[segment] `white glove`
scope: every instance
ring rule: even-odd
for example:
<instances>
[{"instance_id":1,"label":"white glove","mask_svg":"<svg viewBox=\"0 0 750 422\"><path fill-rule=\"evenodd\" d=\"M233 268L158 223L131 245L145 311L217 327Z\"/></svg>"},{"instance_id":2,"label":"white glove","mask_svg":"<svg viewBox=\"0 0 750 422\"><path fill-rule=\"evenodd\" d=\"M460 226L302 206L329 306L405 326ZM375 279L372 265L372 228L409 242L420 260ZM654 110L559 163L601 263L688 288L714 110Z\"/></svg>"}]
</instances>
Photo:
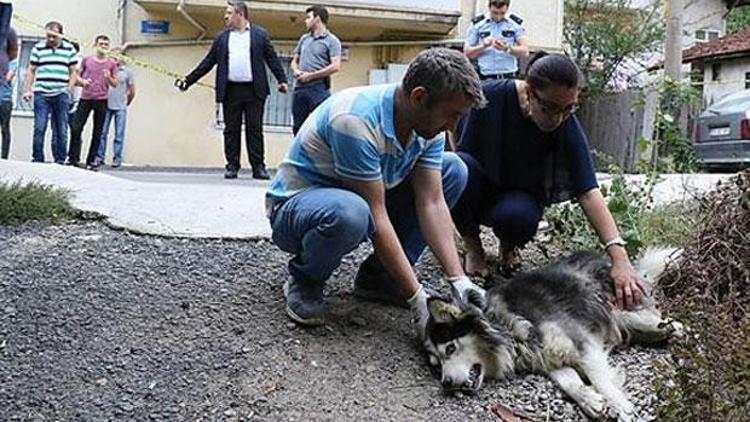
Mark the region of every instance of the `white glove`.
<instances>
[{"instance_id":1,"label":"white glove","mask_svg":"<svg viewBox=\"0 0 750 422\"><path fill-rule=\"evenodd\" d=\"M483 310L486 303L485 299L486 291L472 282L469 277L464 275L464 276L453 277L447 278L452 288L454 296L457 296L463 303L476 305ZM477 303L469 299L471 297L481 301L481 303ZM473 290L477 294L470 294Z\"/></svg>"},{"instance_id":2,"label":"white glove","mask_svg":"<svg viewBox=\"0 0 750 422\"><path fill-rule=\"evenodd\" d=\"M419 288L407 301L414 313L414 322L415 332L420 342L424 342L426 335L425 333L427 324L429 317L429 312L427 306L428 295L424 289L420 284Z\"/></svg>"}]
</instances>

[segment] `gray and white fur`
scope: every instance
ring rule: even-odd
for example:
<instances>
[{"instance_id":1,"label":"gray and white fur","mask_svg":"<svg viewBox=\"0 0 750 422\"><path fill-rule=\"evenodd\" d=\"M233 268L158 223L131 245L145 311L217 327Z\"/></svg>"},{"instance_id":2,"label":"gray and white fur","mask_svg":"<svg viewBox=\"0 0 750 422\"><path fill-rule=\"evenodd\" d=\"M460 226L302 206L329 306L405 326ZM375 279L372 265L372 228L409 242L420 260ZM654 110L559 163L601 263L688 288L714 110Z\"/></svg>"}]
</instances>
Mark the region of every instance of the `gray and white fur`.
<instances>
[{"instance_id":1,"label":"gray and white fur","mask_svg":"<svg viewBox=\"0 0 750 422\"><path fill-rule=\"evenodd\" d=\"M621 311L612 306L614 294L609 261L601 257L585 253L574 254L556 263L531 272L521 274L498 284L487 292L486 307L477 299L463 304L456 299L432 298L428 301L429 315L426 346L432 365L441 365L441 380L445 390L475 391L480 388L485 377L500 379L517 372L545 373L592 418L611 417L623 422L636 419L635 408L623 390L620 376L608 362L608 354L613 348L632 343L657 343L682 334L683 328L680 323L663 319L649 293L669 262L680 254L677 249L649 249L634 266L645 281L647 294L639 310Z\"/></svg>"}]
</instances>

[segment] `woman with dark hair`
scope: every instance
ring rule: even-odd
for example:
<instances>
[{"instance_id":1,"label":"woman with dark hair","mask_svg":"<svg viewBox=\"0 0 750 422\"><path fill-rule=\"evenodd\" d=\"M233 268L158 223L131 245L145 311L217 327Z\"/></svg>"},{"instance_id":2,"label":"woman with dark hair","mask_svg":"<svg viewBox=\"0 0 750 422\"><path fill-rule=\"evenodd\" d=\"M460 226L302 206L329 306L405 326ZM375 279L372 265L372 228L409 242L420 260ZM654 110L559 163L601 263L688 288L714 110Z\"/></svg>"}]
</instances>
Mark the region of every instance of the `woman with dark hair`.
<instances>
[{"instance_id":1,"label":"woman with dark hair","mask_svg":"<svg viewBox=\"0 0 750 422\"><path fill-rule=\"evenodd\" d=\"M621 308L630 308L640 302L643 285L631 265L615 222L598 187L585 134L575 116L582 77L575 63L565 55L539 52L530 60L525 80L501 80L486 82L483 87L488 103L486 108L472 111L458 126L458 153L469 169L468 185L453 212L453 219L464 241L466 253L464 264L467 274L487 275L488 269L480 239L480 225L490 226L500 241L501 272L509 274L518 267L518 249L534 237L545 208L555 203L576 199L596 232L612 263L611 274L614 280L617 305Z\"/></svg>"}]
</instances>

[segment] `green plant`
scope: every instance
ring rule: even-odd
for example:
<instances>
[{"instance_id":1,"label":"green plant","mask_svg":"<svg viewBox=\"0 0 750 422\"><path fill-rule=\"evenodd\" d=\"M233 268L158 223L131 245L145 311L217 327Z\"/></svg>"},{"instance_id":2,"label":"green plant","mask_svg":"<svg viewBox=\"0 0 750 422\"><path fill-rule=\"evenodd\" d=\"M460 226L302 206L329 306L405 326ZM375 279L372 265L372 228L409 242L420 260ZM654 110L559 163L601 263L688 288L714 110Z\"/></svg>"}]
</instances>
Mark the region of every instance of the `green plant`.
<instances>
[{"instance_id":1,"label":"green plant","mask_svg":"<svg viewBox=\"0 0 750 422\"><path fill-rule=\"evenodd\" d=\"M626 60L637 59L640 54L656 51L661 47L664 34L664 27L660 10L661 2L657 1L650 7L643 9L632 8L629 0L564 0L564 14L563 35L570 54L581 70L587 83L586 98L595 98L608 92L607 85L619 66Z\"/></svg>"},{"instance_id":2,"label":"green plant","mask_svg":"<svg viewBox=\"0 0 750 422\"><path fill-rule=\"evenodd\" d=\"M19 181L12 183L0 183L0 225L7 225L18 224L32 220L40 220L55 221L72 217L75 213L68 201L68 192L35 182L25 183Z\"/></svg>"},{"instance_id":3,"label":"green plant","mask_svg":"<svg viewBox=\"0 0 750 422\"><path fill-rule=\"evenodd\" d=\"M730 10L729 15L727 19L727 32L730 33L740 32L741 31L750 28L750 7L746 6L740 7L734 7Z\"/></svg>"},{"instance_id":4,"label":"green plant","mask_svg":"<svg viewBox=\"0 0 750 422\"><path fill-rule=\"evenodd\" d=\"M657 177L655 173L646 176L645 180L639 183L629 184L620 168L614 165L610 165L609 170L612 177L610 183L602 186L601 190L609 209L618 225L623 237L627 243L626 249L631 256L637 255L647 243L644 234L643 223L652 209L653 199L653 189L657 181ZM553 237L561 248L573 250L595 250L599 248L599 242L595 232L580 208L569 203L552 206L548 211L546 217L554 233ZM660 239L648 239L655 242Z\"/></svg>"}]
</instances>

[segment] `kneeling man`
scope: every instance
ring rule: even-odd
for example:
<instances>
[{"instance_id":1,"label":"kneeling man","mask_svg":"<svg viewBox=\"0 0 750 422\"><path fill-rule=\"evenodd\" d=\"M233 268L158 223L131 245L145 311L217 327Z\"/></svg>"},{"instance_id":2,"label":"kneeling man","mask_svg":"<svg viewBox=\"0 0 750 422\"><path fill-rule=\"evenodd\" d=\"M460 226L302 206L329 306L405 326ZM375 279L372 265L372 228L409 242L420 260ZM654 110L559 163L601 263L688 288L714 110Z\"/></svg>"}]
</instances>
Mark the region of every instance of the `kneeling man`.
<instances>
[{"instance_id":1,"label":"kneeling man","mask_svg":"<svg viewBox=\"0 0 750 422\"><path fill-rule=\"evenodd\" d=\"M456 203L466 185L468 169L454 153L444 153L444 130L453 129L460 117L474 107L482 107L485 102L478 77L470 62L459 52L442 48L424 50L410 64L401 84L349 88L329 98L316 109L301 127L268 190L267 205L274 241L281 249L294 255L289 264L290 275L284 286L288 315L295 322L305 325L321 325L324 308L323 289L326 281L339 265L343 256L368 239L372 239L375 253L362 263L354 283L354 294L364 298L382 300L410 307L416 313L417 333L422 337L427 319L426 294L412 268L427 244L432 249L456 292L466 296L470 290L483 291L465 276L456 249L449 207Z\"/></svg>"}]
</instances>

